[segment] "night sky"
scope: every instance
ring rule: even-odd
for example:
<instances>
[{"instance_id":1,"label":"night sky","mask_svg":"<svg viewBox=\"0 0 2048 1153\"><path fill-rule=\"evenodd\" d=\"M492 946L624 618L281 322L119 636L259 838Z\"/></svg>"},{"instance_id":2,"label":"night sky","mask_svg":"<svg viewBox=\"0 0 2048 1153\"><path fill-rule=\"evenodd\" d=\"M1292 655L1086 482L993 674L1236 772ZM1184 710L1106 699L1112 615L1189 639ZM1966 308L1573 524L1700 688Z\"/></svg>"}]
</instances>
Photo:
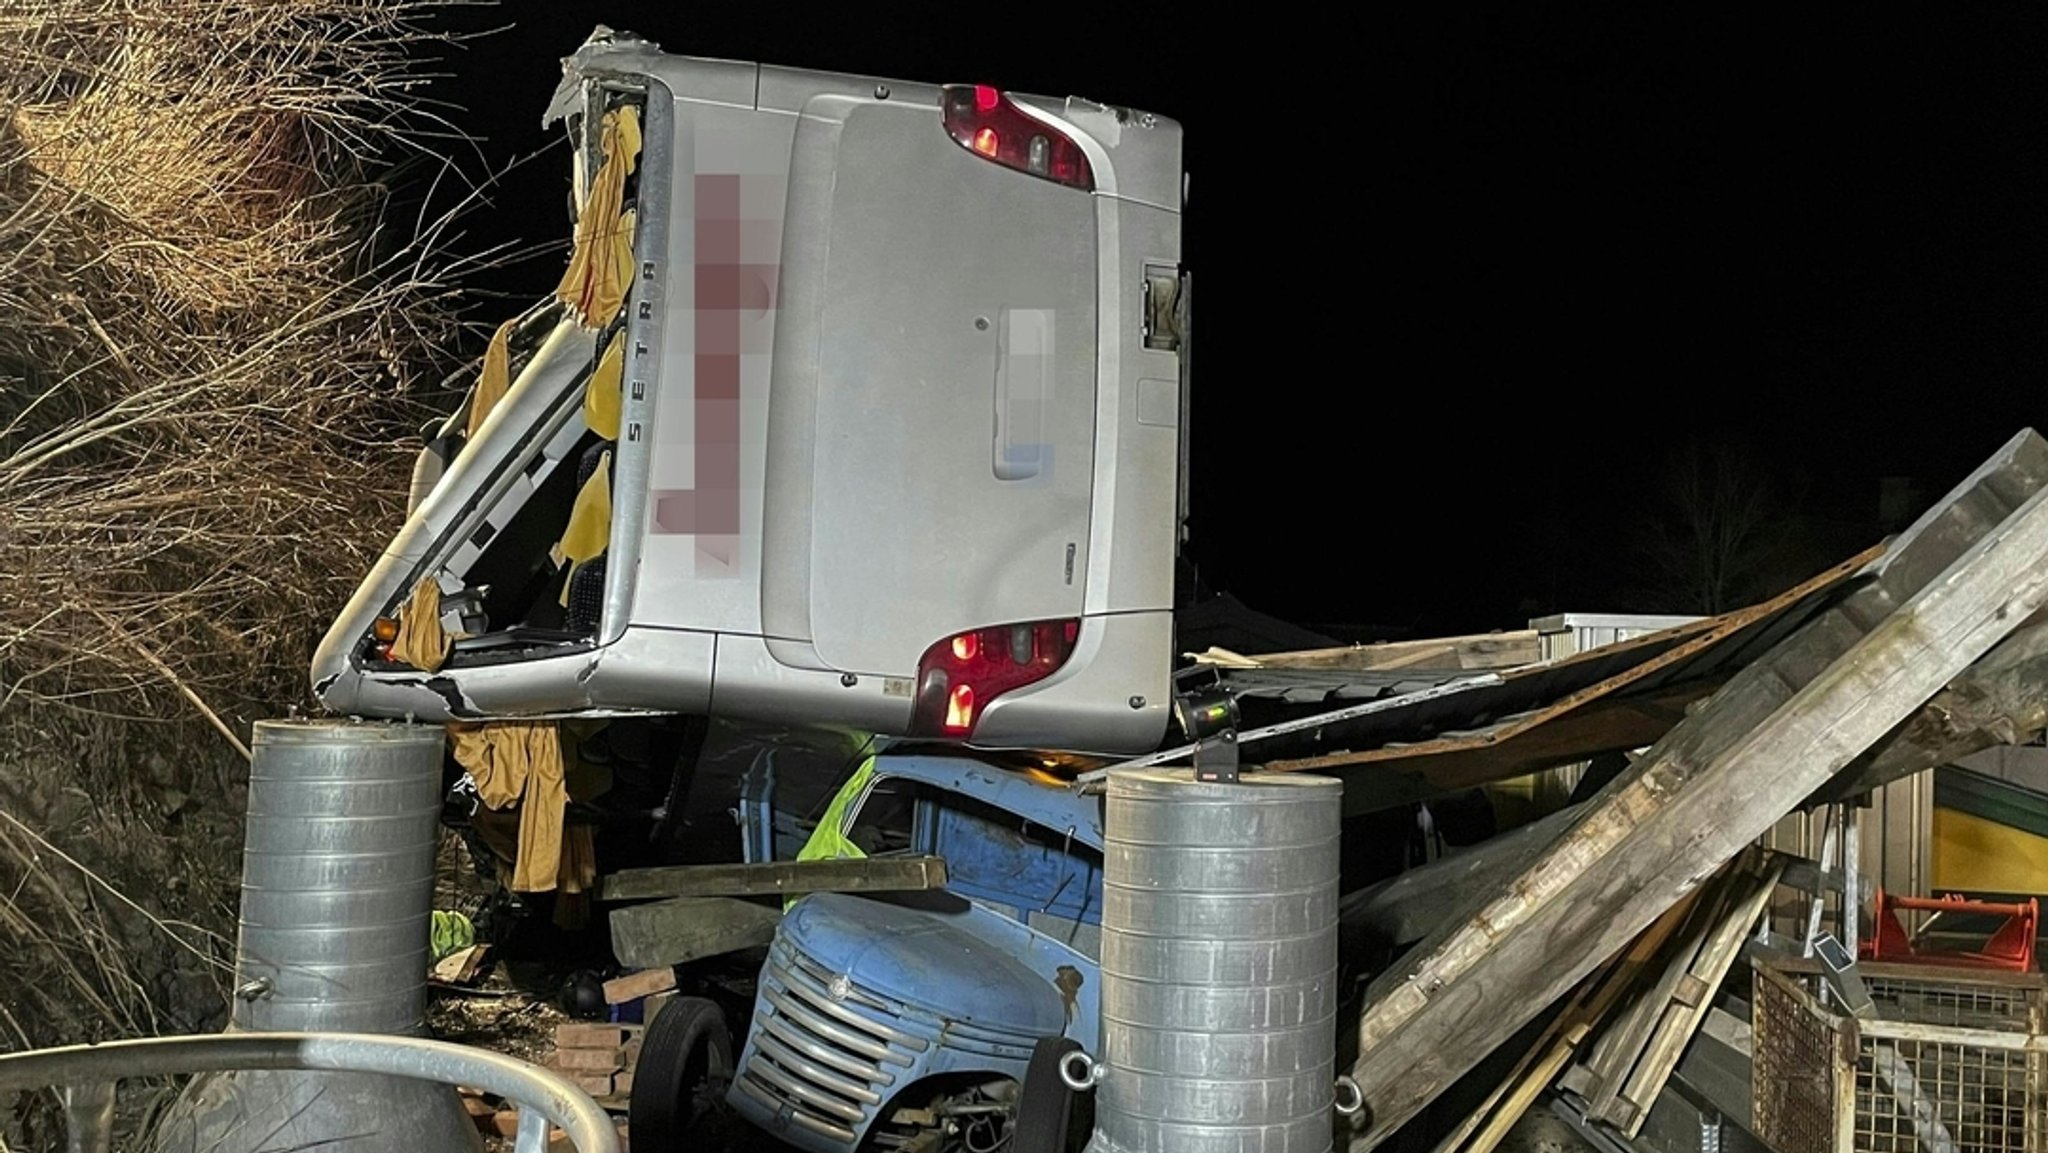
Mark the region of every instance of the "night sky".
<instances>
[{"instance_id":1,"label":"night sky","mask_svg":"<svg viewBox=\"0 0 2048 1153\"><path fill-rule=\"evenodd\" d=\"M1548 611L1692 611L1747 602L1845 558L1923 508L2048 406L2048 187L2048 10L1919 9L1920 20L1541 10L1475 16L1411 5L1341 22L1235 6L1175 19L1172 8L875 5L822 25L808 7L518 4L454 11L437 28L487 33L444 55L432 93L452 123L483 139L461 162L473 177L545 149L490 189L490 209L469 216L459 247L521 242L549 247L477 284L475 323L487 327L553 285L565 258L566 150L537 123L565 56L600 22L649 36L671 52L1094 98L1182 121L1192 182L1183 246L1197 286L1192 555L1204 588L1349 639L1515 628ZM1692 541L1716 508L1741 532L1704 583ZM1673 497L1684 476L1726 478L1722 500Z\"/></svg>"}]
</instances>

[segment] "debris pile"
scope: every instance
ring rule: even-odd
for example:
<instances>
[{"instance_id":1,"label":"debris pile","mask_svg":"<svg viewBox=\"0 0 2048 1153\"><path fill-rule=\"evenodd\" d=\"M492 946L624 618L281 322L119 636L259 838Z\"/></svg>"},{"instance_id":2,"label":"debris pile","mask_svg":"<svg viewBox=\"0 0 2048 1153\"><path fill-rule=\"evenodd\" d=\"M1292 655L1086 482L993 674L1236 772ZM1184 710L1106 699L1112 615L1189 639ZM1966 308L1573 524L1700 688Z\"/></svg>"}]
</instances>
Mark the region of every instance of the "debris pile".
<instances>
[{"instance_id":1,"label":"debris pile","mask_svg":"<svg viewBox=\"0 0 2048 1153\"><path fill-rule=\"evenodd\" d=\"M1469 1130L1489 1131L1552 1084L1584 1103L1588 1116L1629 1132L1706 1014L1700 1011L1776 882L1778 865L1733 861L1784 816L1808 803L1838 799L2038 728L2048 627L2038 616L2048 604L2048 441L2028 430L2018 435L1851 579L1794 607L1781 639L1691 708L1549 838L1496 878L1473 888L1462 911L1445 919L1369 988L1358 1024L1357 1078L1369 1113L1353 1149L1375 1147L1554 1005L1563 1009Z\"/></svg>"}]
</instances>

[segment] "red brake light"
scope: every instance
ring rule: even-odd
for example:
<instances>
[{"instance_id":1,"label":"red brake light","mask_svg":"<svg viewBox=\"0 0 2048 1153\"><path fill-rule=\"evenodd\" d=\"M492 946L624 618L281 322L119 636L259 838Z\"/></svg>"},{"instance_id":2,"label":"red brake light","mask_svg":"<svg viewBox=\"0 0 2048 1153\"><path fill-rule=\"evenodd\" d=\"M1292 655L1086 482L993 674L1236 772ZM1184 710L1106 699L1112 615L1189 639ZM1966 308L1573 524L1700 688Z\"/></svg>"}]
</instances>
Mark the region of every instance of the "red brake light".
<instances>
[{"instance_id":1,"label":"red brake light","mask_svg":"<svg viewBox=\"0 0 2048 1153\"><path fill-rule=\"evenodd\" d=\"M1090 192L1095 188L1090 164L1078 143L1060 130L1026 113L1007 95L988 85L951 85L943 89L942 102L946 130L958 143L975 153L1010 168Z\"/></svg>"},{"instance_id":2,"label":"red brake light","mask_svg":"<svg viewBox=\"0 0 2048 1153\"><path fill-rule=\"evenodd\" d=\"M911 725L913 735L968 738L989 703L1006 693L1044 679L1064 665L1078 641L1080 621L1068 619L995 626L960 633L931 645L919 662L916 700Z\"/></svg>"},{"instance_id":3,"label":"red brake light","mask_svg":"<svg viewBox=\"0 0 2048 1153\"><path fill-rule=\"evenodd\" d=\"M964 733L971 730L975 709L974 691L971 685L964 683L954 687L949 696L944 728L950 732Z\"/></svg>"}]
</instances>

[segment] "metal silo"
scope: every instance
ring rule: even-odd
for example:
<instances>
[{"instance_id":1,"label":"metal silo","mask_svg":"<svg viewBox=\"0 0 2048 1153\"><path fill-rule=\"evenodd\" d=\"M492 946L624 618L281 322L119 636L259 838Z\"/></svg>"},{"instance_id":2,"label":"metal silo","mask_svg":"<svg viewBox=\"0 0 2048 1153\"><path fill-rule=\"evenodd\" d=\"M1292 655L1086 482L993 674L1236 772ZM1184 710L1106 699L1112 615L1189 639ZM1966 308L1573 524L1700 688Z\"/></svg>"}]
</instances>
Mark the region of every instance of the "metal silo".
<instances>
[{"instance_id":1,"label":"metal silo","mask_svg":"<svg viewBox=\"0 0 2048 1153\"><path fill-rule=\"evenodd\" d=\"M1113 774L1108 783L1102 934L1101 1052L1096 1055L1096 1129L1090 1153L1327 1153L1333 1143L1340 781L1303 775L1247 774L1239 783L1201 783L1186 769L1152 769Z\"/></svg>"},{"instance_id":2,"label":"metal silo","mask_svg":"<svg viewBox=\"0 0 2048 1153\"><path fill-rule=\"evenodd\" d=\"M229 1031L419 1034L424 1020L435 859L445 737L441 728L383 722L259 721L253 734L235 995ZM421 1081L356 1074L251 1071L194 1079L161 1131L160 1150L217 1153L306 1148L346 1153L412 1153L480 1148L480 1138L451 1087Z\"/></svg>"}]
</instances>

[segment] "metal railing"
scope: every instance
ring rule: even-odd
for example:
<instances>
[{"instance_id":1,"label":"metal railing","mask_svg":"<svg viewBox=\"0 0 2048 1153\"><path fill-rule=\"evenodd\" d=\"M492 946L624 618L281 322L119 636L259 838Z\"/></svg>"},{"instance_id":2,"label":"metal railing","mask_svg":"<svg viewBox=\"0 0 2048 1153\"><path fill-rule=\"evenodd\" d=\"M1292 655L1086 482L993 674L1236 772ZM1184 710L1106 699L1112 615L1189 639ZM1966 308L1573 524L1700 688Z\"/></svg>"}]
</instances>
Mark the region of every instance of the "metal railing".
<instances>
[{"instance_id":1,"label":"metal railing","mask_svg":"<svg viewBox=\"0 0 2048 1153\"><path fill-rule=\"evenodd\" d=\"M610 1117L587 1094L558 1075L513 1057L445 1042L388 1035L325 1033L231 1033L227 1034L129 1040L0 1055L0 1093L59 1086L67 1123L68 1153L108 1153L112 1144L114 1084L121 1079L251 1070L339 1072L377 1074L471 1087L509 1099L521 1107L514 1153L545 1153L551 1125L562 1130L579 1153L619 1153L616 1129Z\"/></svg>"}]
</instances>

